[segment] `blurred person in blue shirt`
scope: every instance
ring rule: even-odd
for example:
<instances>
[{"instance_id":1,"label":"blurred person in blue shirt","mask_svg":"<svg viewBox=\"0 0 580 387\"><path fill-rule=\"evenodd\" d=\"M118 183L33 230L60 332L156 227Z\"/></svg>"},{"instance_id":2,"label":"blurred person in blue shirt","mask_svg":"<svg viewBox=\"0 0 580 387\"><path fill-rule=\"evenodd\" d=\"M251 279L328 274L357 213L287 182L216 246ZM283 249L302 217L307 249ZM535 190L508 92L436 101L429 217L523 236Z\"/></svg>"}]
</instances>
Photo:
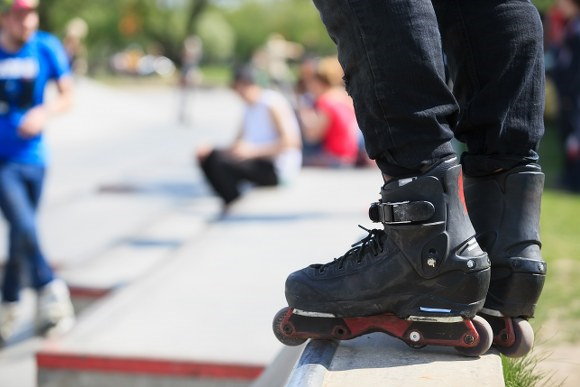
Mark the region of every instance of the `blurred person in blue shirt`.
<instances>
[{"instance_id":1,"label":"blurred person in blue shirt","mask_svg":"<svg viewBox=\"0 0 580 387\"><path fill-rule=\"evenodd\" d=\"M42 251L37 233L36 214L43 186L46 164L46 153L43 132L50 117L69 109L72 97L72 80L65 51L58 39L49 33L38 31L39 17L37 10L38 0L0 0L1 23L0 36L0 209L9 226L9 248L2 286L2 302L0 310L0 343L5 342L13 335L17 318L20 287L20 272L22 267L29 267L32 287L38 292L37 328L40 333L45 334L68 330L75 321L68 289L62 280L56 278ZM57 97L45 102L44 90L49 81L55 81L58 90Z\"/></svg>"}]
</instances>

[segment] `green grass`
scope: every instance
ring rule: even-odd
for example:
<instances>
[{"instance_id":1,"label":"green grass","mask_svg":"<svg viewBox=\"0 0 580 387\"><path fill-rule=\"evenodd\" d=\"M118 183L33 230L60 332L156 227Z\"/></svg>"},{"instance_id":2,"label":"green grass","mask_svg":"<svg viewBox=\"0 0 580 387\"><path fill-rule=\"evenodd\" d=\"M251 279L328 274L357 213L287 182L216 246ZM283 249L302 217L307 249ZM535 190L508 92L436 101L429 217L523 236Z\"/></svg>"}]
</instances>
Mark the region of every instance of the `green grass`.
<instances>
[{"instance_id":1,"label":"green grass","mask_svg":"<svg viewBox=\"0 0 580 387\"><path fill-rule=\"evenodd\" d=\"M578 323L580 316L580 268L580 196L551 190L546 190L543 197L541 224L541 235L543 244L542 253L548 264L548 275L540 301L537 308L536 317L533 323L537 329L551 320L558 320L560 332L556 332L562 339L576 341L580 340L580 327ZM551 334L547 332L543 334Z\"/></svg>"},{"instance_id":2,"label":"green grass","mask_svg":"<svg viewBox=\"0 0 580 387\"><path fill-rule=\"evenodd\" d=\"M580 285L580 196L563 192L556 189L559 174L563 159L556 130L553 124L548 124L546 133L540 148L541 163L546 176L546 188L542 201L541 227L542 253L548 264L548 273L543 292L536 310L536 318L531 321L536 333L536 344L551 346L554 345L575 343L580 341ZM539 371L536 365L549 356L533 352L524 358L514 359L502 358L504 377L507 387L554 386L562 385L565 375L550 374Z\"/></svg>"},{"instance_id":3,"label":"green grass","mask_svg":"<svg viewBox=\"0 0 580 387\"><path fill-rule=\"evenodd\" d=\"M536 319L532 320L535 330L540 332L541 337L549 343L554 344L559 341L569 341L576 342L580 341L580 300L578 296L580 292L580 195L569 194L555 189L563 159L557 134L553 124L548 123L546 134L541 144L540 153L542 166L546 176L546 188L542 201L541 229L542 247L542 253L548 264L548 274L542 295L536 311ZM555 332L553 324L557 324Z\"/></svg>"},{"instance_id":4,"label":"green grass","mask_svg":"<svg viewBox=\"0 0 580 387\"><path fill-rule=\"evenodd\" d=\"M547 386L554 387L563 385L563 381L558 379L559 376L551 373L540 371L536 367L538 363L542 361L545 357L533 353L523 358L513 359L502 356L502 362L505 385L507 387L532 387Z\"/></svg>"}]
</instances>

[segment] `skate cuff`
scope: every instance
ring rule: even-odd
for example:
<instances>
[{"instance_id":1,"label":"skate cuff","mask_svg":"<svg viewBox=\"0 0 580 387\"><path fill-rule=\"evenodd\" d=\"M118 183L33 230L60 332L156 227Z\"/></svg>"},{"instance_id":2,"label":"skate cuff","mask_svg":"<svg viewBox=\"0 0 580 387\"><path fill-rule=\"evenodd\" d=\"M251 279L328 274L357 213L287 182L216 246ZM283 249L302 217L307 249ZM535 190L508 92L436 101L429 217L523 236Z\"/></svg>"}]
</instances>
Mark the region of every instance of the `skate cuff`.
<instances>
[{"instance_id":1,"label":"skate cuff","mask_svg":"<svg viewBox=\"0 0 580 387\"><path fill-rule=\"evenodd\" d=\"M435 213L435 208L433 204L427 201L407 201L405 202L386 202L388 203L377 202L373 203L369 209L369 217L374 222L380 222L386 224L401 224L426 221L433 217Z\"/></svg>"}]
</instances>

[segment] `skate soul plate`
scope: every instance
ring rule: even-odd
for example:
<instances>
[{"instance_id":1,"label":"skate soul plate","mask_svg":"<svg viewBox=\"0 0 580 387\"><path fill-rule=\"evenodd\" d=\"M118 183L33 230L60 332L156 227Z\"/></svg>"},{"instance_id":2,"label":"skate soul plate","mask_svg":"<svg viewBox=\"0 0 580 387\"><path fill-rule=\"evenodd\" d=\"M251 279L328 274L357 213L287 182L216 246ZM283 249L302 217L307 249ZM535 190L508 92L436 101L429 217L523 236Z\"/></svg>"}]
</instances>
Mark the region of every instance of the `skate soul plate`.
<instances>
[{"instance_id":1,"label":"skate soul plate","mask_svg":"<svg viewBox=\"0 0 580 387\"><path fill-rule=\"evenodd\" d=\"M486 352L491 345L493 336L492 330L488 323L481 317L476 317L472 320L457 316L453 317L434 317L414 316L404 319L390 313L371 316L342 318L327 314L320 314L302 311L284 307L276 316L273 325L274 333L283 344L290 345L298 345L309 339L324 339L347 340L373 332L383 332L403 341L412 347L419 348L428 345L450 346L454 347L461 353L468 356L478 356Z\"/></svg>"}]
</instances>

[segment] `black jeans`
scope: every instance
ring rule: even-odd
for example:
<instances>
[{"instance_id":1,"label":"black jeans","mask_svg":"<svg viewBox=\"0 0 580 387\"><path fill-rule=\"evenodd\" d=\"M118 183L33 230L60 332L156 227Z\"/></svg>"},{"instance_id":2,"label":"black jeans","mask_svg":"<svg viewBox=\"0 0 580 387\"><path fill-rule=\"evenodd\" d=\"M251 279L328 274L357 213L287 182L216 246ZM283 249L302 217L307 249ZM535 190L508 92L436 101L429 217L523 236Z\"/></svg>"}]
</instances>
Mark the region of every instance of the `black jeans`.
<instances>
[{"instance_id":1,"label":"black jeans","mask_svg":"<svg viewBox=\"0 0 580 387\"><path fill-rule=\"evenodd\" d=\"M537 147L544 130L543 123L544 90L543 33L539 13L528 0L314 0L331 37L337 45L340 62L344 70L347 90L352 97L369 156L374 159L385 174L399 176L416 173L441 158L454 153L449 140L454 136L467 144L467 151L462 158L465 172L471 175L485 175L495 171L538 160ZM443 51L447 54L449 71L454 86L452 91L446 83Z\"/></svg>"},{"instance_id":2,"label":"black jeans","mask_svg":"<svg viewBox=\"0 0 580 387\"><path fill-rule=\"evenodd\" d=\"M200 163L201 168L210 184L214 190L223 200L225 204L229 204L238 198L241 193L239 187L242 182L250 182L260 186L273 186L278 184L278 179L273 162L268 159L263 159L259 158L255 159L239 160L231 157L226 152L218 150L214 150L204 159Z\"/></svg>"}]
</instances>

